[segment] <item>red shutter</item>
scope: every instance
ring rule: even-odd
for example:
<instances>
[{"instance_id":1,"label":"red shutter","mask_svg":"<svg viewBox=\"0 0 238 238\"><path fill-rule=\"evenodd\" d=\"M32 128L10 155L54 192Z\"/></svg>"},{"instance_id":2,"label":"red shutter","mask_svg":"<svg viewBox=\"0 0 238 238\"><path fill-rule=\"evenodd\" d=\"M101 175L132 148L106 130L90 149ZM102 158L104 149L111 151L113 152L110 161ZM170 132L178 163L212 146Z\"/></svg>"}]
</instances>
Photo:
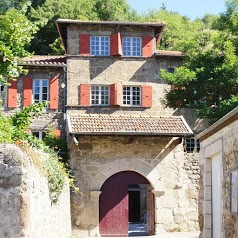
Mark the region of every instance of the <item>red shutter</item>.
<instances>
[{"instance_id":1,"label":"red shutter","mask_svg":"<svg viewBox=\"0 0 238 238\"><path fill-rule=\"evenodd\" d=\"M32 103L32 78L28 76L27 75L24 79L23 94L23 106L30 106Z\"/></svg>"},{"instance_id":2,"label":"red shutter","mask_svg":"<svg viewBox=\"0 0 238 238\"><path fill-rule=\"evenodd\" d=\"M145 107L152 107L152 86L144 86L146 85L142 86L142 106Z\"/></svg>"},{"instance_id":3,"label":"red shutter","mask_svg":"<svg viewBox=\"0 0 238 238\"><path fill-rule=\"evenodd\" d=\"M53 78L51 79L50 80L50 98L49 96L50 103L49 108L52 109L58 109L59 95L58 90L59 92L59 82L58 78Z\"/></svg>"},{"instance_id":4,"label":"red shutter","mask_svg":"<svg viewBox=\"0 0 238 238\"><path fill-rule=\"evenodd\" d=\"M110 36L110 51L112 56L122 55L122 47L121 36L119 32L115 33Z\"/></svg>"},{"instance_id":5,"label":"red shutter","mask_svg":"<svg viewBox=\"0 0 238 238\"><path fill-rule=\"evenodd\" d=\"M110 105L122 105L122 84L118 83L117 83L110 85Z\"/></svg>"},{"instance_id":6,"label":"red shutter","mask_svg":"<svg viewBox=\"0 0 238 238\"><path fill-rule=\"evenodd\" d=\"M80 48L79 46L80 52L79 51L80 55L82 55L86 56L90 55L90 35L88 34L81 34L80 33L79 38L80 43L79 41Z\"/></svg>"},{"instance_id":7,"label":"red shutter","mask_svg":"<svg viewBox=\"0 0 238 238\"><path fill-rule=\"evenodd\" d=\"M90 84L80 84L79 89L79 104L82 106L89 106L90 104Z\"/></svg>"},{"instance_id":8,"label":"red shutter","mask_svg":"<svg viewBox=\"0 0 238 238\"><path fill-rule=\"evenodd\" d=\"M53 132L54 136L56 137L60 137L61 135L61 130L59 130L55 129Z\"/></svg>"},{"instance_id":9,"label":"red shutter","mask_svg":"<svg viewBox=\"0 0 238 238\"><path fill-rule=\"evenodd\" d=\"M150 57L154 54L153 39L155 39L151 36L143 36L142 39L142 56Z\"/></svg>"},{"instance_id":10,"label":"red shutter","mask_svg":"<svg viewBox=\"0 0 238 238\"><path fill-rule=\"evenodd\" d=\"M12 85L8 86L8 101L7 99L8 104L8 108L16 108L17 102L17 81L11 80L8 82Z\"/></svg>"}]
</instances>

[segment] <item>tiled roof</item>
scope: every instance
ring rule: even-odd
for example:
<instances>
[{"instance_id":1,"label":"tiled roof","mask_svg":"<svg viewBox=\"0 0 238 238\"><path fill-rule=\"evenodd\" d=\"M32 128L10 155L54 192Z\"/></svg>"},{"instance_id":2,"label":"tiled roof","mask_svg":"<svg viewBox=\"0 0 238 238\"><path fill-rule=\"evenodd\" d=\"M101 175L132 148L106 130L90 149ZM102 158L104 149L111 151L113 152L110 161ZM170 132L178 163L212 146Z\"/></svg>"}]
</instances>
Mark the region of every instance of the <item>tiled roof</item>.
<instances>
[{"instance_id":1,"label":"tiled roof","mask_svg":"<svg viewBox=\"0 0 238 238\"><path fill-rule=\"evenodd\" d=\"M184 117L177 117L173 116L169 117L143 116L116 115L112 115L80 114L72 114L67 116L67 122L69 127L69 131L74 134L125 134L132 135L130 134L143 135L175 135L179 136L192 134L191 130L183 118Z\"/></svg>"},{"instance_id":2,"label":"tiled roof","mask_svg":"<svg viewBox=\"0 0 238 238\"><path fill-rule=\"evenodd\" d=\"M170 51L162 50L158 50L155 52L155 56L172 56L179 57L183 57L186 55L182 52L178 51Z\"/></svg>"},{"instance_id":3,"label":"tiled roof","mask_svg":"<svg viewBox=\"0 0 238 238\"><path fill-rule=\"evenodd\" d=\"M66 56L58 56L40 55L36 55L32 57L27 57L23 59L23 65L43 66L56 66L60 67L62 66L66 66Z\"/></svg>"}]
</instances>

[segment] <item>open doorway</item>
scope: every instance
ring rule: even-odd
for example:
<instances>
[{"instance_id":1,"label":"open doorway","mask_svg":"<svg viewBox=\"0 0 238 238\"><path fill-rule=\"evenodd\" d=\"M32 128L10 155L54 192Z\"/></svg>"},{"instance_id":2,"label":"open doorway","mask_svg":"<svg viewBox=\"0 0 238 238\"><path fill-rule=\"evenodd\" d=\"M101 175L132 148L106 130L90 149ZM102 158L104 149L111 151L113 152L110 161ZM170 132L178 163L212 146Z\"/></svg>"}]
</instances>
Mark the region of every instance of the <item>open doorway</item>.
<instances>
[{"instance_id":1,"label":"open doorway","mask_svg":"<svg viewBox=\"0 0 238 238\"><path fill-rule=\"evenodd\" d=\"M128 232L129 236L146 236L147 234L147 218L146 197L146 184L133 184L128 186L128 191L129 207Z\"/></svg>"},{"instance_id":2,"label":"open doorway","mask_svg":"<svg viewBox=\"0 0 238 238\"><path fill-rule=\"evenodd\" d=\"M113 175L105 181L101 189L101 193L99 199L99 227L100 235L109 237L136 236L154 235L154 197L152 191L152 187L147 179L138 173L131 171L124 171Z\"/></svg>"}]
</instances>

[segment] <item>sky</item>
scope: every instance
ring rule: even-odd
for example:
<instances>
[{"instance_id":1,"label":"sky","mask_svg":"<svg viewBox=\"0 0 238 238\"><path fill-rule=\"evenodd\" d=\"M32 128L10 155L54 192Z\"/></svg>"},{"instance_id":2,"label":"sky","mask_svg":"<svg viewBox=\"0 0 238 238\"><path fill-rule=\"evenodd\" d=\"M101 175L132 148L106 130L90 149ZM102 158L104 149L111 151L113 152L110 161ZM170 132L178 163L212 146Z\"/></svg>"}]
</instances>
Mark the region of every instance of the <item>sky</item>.
<instances>
[{"instance_id":1,"label":"sky","mask_svg":"<svg viewBox=\"0 0 238 238\"><path fill-rule=\"evenodd\" d=\"M204 16L206 13L219 15L219 13L221 13L225 11L225 0L127 0L127 1L132 8L136 10L140 13L145 12L150 9L159 9L161 8L163 2L165 5L167 10L177 12L179 12L181 15L189 17L192 20L196 19L196 18Z\"/></svg>"}]
</instances>

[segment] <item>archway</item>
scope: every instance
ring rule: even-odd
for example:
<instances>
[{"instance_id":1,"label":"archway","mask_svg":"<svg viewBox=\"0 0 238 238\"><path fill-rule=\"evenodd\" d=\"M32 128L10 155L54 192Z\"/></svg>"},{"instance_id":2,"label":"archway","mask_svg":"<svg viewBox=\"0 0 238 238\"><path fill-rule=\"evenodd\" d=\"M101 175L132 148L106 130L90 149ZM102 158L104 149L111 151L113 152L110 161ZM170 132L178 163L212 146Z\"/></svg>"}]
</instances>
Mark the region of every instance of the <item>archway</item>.
<instances>
[{"instance_id":1,"label":"archway","mask_svg":"<svg viewBox=\"0 0 238 238\"><path fill-rule=\"evenodd\" d=\"M101 236L128 236L128 224L129 222L133 223L146 224L147 230L143 235L152 235L154 232L154 197L152 191L151 186L148 180L137 172L129 171L124 171L115 174L108 178L104 183L101 188L102 193L99 198L99 230Z\"/></svg>"}]
</instances>

